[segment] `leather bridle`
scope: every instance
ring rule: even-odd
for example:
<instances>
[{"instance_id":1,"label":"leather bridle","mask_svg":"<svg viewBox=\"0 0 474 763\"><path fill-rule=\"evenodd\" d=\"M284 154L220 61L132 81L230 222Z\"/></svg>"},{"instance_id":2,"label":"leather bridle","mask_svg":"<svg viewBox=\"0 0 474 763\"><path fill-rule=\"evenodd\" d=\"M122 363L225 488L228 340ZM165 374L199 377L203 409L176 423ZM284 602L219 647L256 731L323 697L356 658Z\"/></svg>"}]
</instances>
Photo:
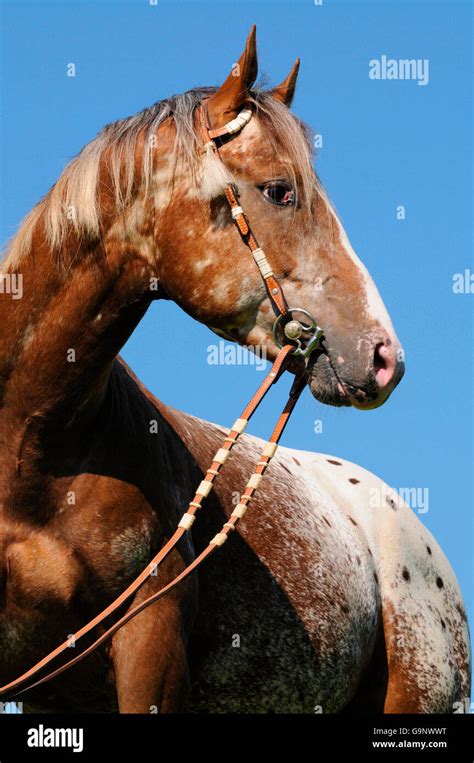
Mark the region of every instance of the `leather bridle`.
<instances>
[{"instance_id":1,"label":"leather bridle","mask_svg":"<svg viewBox=\"0 0 474 763\"><path fill-rule=\"evenodd\" d=\"M155 576L158 568L192 526L205 498L209 495L219 474L240 436L245 430L250 419L273 384L280 378L292 356L308 357L320 344L322 331L313 317L306 309L288 307L282 288L274 274L263 250L259 245L243 209L239 204L236 188L230 182L225 189L225 195L234 221L244 242L249 248L262 276L269 299L276 314L272 335L280 351L270 371L238 419L233 424L222 445L218 450L172 536L135 580L109 605L93 619L23 674L0 689L0 698L5 702L57 676L86 657L134 617L165 595L200 566L204 560L222 546L245 514L275 453L288 420L306 384L304 370L294 381L286 404L245 488L229 518L203 551L175 578L161 589L127 612L78 655L45 675L37 677L39 673L91 631L112 615L141 588L151 576ZM199 108L198 124L206 152L211 151L217 160L222 161L218 150L223 140L239 132L251 120L252 109L243 109L236 118L220 128L210 129L206 98ZM292 313L304 315L310 323L305 324L294 317Z\"/></svg>"},{"instance_id":2,"label":"leather bridle","mask_svg":"<svg viewBox=\"0 0 474 763\"><path fill-rule=\"evenodd\" d=\"M274 274L263 249L259 245L244 211L239 204L236 190L230 182L225 187L225 195L234 221L244 242L250 250L262 277L270 301L277 317L273 327L273 335L275 343L281 349L288 340L296 343L292 353L306 358L318 347L323 333L315 318L305 309L288 307L282 288ZM208 98L202 102L199 112L199 125L204 144L204 151L212 152L218 161L222 161L218 149L218 142L237 133L250 121L253 112L250 108L242 110L235 119L220 128L210 129L207 104ZM293 318L293 313L305 316L309 321L308 325Z\"/></svg>"}]
</instances>

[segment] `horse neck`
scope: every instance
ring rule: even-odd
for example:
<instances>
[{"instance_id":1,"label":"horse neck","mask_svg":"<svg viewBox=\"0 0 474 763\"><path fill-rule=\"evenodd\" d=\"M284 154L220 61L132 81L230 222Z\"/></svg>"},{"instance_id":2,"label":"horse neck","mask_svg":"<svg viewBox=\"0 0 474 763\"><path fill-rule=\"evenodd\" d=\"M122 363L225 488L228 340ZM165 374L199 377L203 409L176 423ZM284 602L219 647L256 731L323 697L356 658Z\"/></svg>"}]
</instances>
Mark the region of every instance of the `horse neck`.
<instances>
[{"instance_id":1,"label":"horse neck","mask_svg":"<svg viewBox=\"0 0 474 763\"><path fill-rule=\"evenodd\" d=\"M110 224L102 241L94 244L80 243L74 235L62 246L63 260L59 264L47 241L41 225L37 226L32 236L31 250L9 274L15 274L22 279L23 298L14 300L8 293L0 294L0 411L7 412L9 419L24 421L34 418L61 429L101 397L115 358L154 298L158 297L151 258L144 256L143 236L139 238L124 219L117 219Z\"/></svg>"}]
</instances>

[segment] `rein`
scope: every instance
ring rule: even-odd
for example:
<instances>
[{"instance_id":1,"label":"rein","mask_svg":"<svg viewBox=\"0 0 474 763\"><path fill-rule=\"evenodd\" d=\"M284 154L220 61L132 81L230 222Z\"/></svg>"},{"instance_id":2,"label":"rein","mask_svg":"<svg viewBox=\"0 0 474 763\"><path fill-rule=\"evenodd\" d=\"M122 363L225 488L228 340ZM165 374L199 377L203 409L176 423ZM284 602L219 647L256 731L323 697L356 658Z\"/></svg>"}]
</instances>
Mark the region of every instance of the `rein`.
<instances>
[{"instance_id":1,"label":"rein","mask_svg":"<svg viewBox=\"0 0 474 763\"><path fill-rule=\"evenodd\" d=\"M306 358L320 345L322 330L309 312L300 308L289 308L282 289L263 251L251 229L248 219L239 203L236 189L230 183L226 186L225 194L234 221L244 242L249 248L262 276L266 290L276 316L273 328L273 335L279 351L270 371L238 419L233 424L221 447L216 452L204 478L197 488L173 535L148 564L136 579L108 606L79 630L23 674L0 689L2 701L11 699L54 678L86 657L134 617L165 595L198 568L202 562L226 542L229 535L244 516L276 451L281 437L291 414L306 384L303 373L296 377L285 405L238 502L230 516L200 555L169 583L126 613L77 656L39 678L38 674L78 641L112 615L144 585L192 526L204 500L209 494L232 449L247 426L249 421L273 384L282 376L292 355ZM218 129L210 129L206 99L199 108L199 125L206 153L210 151L221 161L217 142L238 133L251 120L251 109L243 109L235 119ZM293 318L293 313L302 314L309 322L303 323Z\"/></svg>"}]
</instances>

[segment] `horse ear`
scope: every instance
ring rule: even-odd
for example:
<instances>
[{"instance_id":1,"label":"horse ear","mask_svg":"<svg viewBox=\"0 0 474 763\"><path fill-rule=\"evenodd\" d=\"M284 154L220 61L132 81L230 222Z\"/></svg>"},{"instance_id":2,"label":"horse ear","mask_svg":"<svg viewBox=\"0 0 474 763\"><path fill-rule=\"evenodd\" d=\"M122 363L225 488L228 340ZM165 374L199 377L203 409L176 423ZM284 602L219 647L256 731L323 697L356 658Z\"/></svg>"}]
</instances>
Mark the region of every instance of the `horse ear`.
<instances>
[{"instance_id":1,"label":"horse ear","mask_svg":"<svg viewBox=\"0 0 474 763\"><path fill-rule=\"evenodd\" d=\"M298 57L289 74L280 84L270 91L271 95L276 99L287 106L290 107L294 95L300 64L300 60Z\"/></svg>"},{"instance_id":2,"label":"horse ear","mask_svg":"<svg viewBox=\"0 0 474 763\"><path fill-rule=\"evenodd\" d=\"M247 39L245 49L238 61L232 68L231 72L223 84L210 98L208 102L208 110L211 128L219 128L236 117L239 110L248 97L248 92L256 79L258 71L258 65L256 49L256 28L254 24Z\"/></svg>"}]
</instances>

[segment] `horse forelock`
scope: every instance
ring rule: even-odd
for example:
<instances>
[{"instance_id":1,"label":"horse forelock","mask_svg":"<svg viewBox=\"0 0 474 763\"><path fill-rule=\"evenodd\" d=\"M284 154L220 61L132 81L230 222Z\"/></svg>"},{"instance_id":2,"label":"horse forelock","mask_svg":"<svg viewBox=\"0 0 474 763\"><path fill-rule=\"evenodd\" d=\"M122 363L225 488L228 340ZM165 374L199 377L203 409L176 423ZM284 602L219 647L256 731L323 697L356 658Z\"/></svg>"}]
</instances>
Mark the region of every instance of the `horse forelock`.
<instances>
[{"instance_id":1,"label":"horse forelock","mask_svg":"<svg viewBox=\"0 0 474 763\"><path fill-rule=\"evenodd\" d=\"M31 249L33 235L39 223L43 225L46 238L52 250L59 253L71 230L78 236L100 239L102 234L102 211L100 203L101 168L105 162L110 179L111 190L117 212L123 211L130 203L137 190L146 198L152 185L155 168L153 154L157 132L166 120L172 120L175 136L170 165L175 167L181 161L197 194L204 200L217 197L233 177L217 159L202 154L199 138L196 134L194 118L195 108L216 88L197 88L161 101L132 116L107 125L66 167L53 187L26 217L7 248L2 270L7 271L16 268ZM297 186L303 203L310 203L315 191L323 192L313 169L310 130L268 92L256 89L250 95L263 135L272 145Z\"/></svg>"}]
</instances>

